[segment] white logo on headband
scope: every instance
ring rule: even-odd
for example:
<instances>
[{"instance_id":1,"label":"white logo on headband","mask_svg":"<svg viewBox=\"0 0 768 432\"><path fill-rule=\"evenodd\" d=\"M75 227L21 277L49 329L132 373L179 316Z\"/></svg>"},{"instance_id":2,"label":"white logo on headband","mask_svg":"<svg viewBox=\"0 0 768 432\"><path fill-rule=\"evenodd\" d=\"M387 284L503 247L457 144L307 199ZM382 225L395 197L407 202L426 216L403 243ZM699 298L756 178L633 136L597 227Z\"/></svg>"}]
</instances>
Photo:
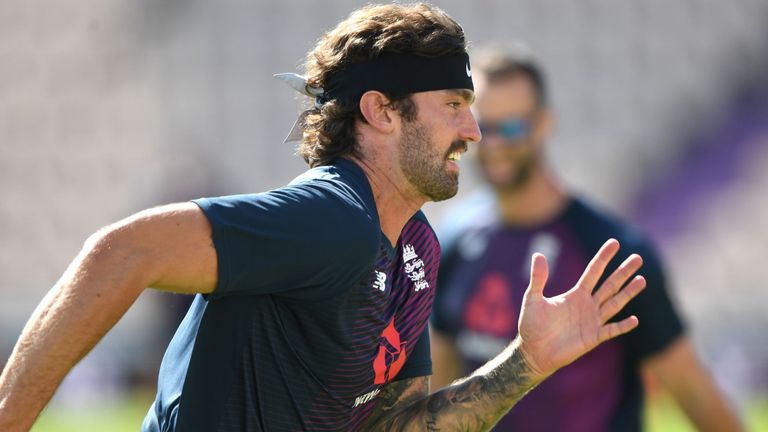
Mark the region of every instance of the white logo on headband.
<instances>
[{"instance_id":1,"label":"white logo on headband","mask_svg":"<svg viewBox=\"0 0 768 432\"><path fill-rule=\"evenodd\" d=\"M466 72L467 76L471 78L472 77L472 73L470 69L468 62L466 65Z\"/></svg>"}]
</instances>

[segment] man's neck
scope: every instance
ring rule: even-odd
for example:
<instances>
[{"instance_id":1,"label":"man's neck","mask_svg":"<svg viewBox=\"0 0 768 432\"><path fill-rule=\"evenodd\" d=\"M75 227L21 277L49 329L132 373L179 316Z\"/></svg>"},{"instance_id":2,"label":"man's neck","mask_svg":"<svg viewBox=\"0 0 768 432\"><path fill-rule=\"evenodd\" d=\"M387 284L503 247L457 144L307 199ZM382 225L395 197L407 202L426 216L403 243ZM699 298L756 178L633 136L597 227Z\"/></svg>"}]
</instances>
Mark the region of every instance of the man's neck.
<instances>
[{"instance_id":1,"label":"man's neck","mask_svg":"<svg viewBox=\"0 0 768 432\"><path fill-rule=\"evenodd\" d=\"M371 186L380 222L381 230L388 239L392 246L396 247L401 231L410 218L416 213L427 200L414 192L400 171L386 168L378 161L374 163L368 163L363 159L351 158L364 172Z\"/></svg>"},{"instance_id":2,"label":"man's neck","mask_svg":"<svg viewBox=\"0 0 768 432\"><path fill-rule=\"evenodd\" d=\"M553 175L547 171L544 166L532 173L526 184L515 190L495 190L499 205L500 215L505 224L524 227L539 225L553 219L561 213L569 201L569 197L566 191Z\"/></svg>"}]
</instances>

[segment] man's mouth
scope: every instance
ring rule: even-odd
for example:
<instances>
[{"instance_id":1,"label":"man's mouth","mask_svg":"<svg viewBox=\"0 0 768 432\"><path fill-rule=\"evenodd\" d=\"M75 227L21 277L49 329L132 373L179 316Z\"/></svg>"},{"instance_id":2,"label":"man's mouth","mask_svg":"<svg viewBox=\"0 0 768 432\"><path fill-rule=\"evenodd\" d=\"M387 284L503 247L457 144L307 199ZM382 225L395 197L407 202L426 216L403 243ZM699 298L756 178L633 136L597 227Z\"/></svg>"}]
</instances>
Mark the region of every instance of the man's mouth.
<instances>
[{"instance_id":1,"label":"man's mouth","mask_svg":"<svg viewBox=\"0 0 768 432\"><path fill-rule=\"evenodd\" d=\"M447 158L448 160L452 161L456 161L456 162L460 161L462 151L456 151L451 153L450 153Z\"/></svg>"},{"instance_id":2,"label":"man's mouth","mask_svg":"<svg viewBox=\"0 0 768 432\"><path fill-rule=\"evenodd\" d=\"M467 144L464 142L455 142L451 147L450 151L447 156L448 160L456 162L460 161L462 152L463 154L467 149Z\"/></svg>"}]
</instances>

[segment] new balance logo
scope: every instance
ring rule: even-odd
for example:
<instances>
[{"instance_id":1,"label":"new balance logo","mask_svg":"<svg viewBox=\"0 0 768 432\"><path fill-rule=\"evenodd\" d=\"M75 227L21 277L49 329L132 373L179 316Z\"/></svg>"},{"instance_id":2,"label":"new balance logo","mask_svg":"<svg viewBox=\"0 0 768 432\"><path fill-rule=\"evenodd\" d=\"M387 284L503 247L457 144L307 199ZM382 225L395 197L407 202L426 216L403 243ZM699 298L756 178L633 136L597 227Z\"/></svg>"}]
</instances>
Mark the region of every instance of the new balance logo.
<instances>
[{"instance_id":1,"label":"new balance logo","mask_svg":"<svg viewBox=\"0 0 768 432\"><path fill-rule=\"evenodd\" d=\"M373 284L373 288L377 289L383 293L386 289L386 280L387 276L386 273L375 270L376 280Z\"/></svg>"},{"instance_id":2,"label":"new balance logo","mask_svg":"<svg viewBox=\"0 0 768 432\"><path fill-rule=\"evenodd\" d=\"M356 398L354 403L353 408L367 403L377 396L380 393L380 389L376 389L372 391Z\"/></svg>"}]
</instances>

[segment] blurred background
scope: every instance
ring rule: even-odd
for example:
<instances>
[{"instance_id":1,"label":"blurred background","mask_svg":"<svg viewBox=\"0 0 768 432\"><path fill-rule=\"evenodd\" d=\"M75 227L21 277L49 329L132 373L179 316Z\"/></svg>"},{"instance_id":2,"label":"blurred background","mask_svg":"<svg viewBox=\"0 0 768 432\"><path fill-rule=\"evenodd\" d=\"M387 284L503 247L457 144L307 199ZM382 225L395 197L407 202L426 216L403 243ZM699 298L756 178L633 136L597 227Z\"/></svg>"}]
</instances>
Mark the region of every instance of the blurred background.
<instances>
[{"instance_id":1,"label":"blurred background","mask_svg":"<svg viewBox=\"0 0 768 432\"><path fill-rule=\"evenodd\" d=\"M148 206L205 196L262 191L283 185L306 168L291 144L282 144L301 106L295 92L270 77L275 72L299 71L303 58L318 37L364 1L131 0L46 2L38 0L3 0L0 4L0 365L5 362L28 316L94 230ZM455 0L434 2L461 22L473 46L521 40L535 50L548 73L559 124L548 153L567 184L623 215L650 234L665 256L674 284L674 298L685 317L700 354L730 398L750 420L753 430L768 430L768 298L765 262L768 252L768 2L762 0L636 0L628 3L605 0ZM137 429L149 405L161 355L187 305L184 297L147 291L111 333L69 376L35 430L120 430L124 417L127 430ZM648 415L652 430L687 429L661 395L654 394ZM460 196L469 194L478 184L470 158L465 158ZM441 203L425 207L437 226L451 204Z\"/></svg>"}]
</instances>

